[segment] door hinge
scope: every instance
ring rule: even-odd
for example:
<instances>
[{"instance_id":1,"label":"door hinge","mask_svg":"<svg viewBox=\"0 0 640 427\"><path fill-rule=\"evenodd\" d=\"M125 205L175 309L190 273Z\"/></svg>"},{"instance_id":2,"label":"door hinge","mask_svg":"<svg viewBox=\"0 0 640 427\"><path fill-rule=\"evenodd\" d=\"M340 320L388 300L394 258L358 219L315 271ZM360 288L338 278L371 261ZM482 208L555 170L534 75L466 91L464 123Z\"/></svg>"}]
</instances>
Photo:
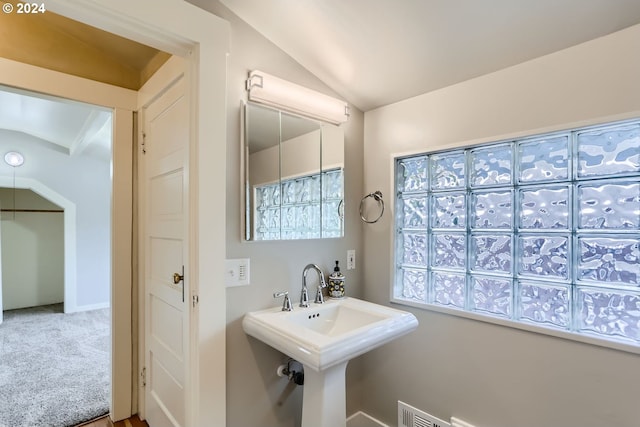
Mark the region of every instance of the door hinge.
<instances>
[{"instance_id":1,"label":"door hinge","mask_svg":"<svg viewBox=\"0 0 640 427\"><path fill-rule=\"evenodd\" d=\"M140 375L141 377L141 381L142 387L145 387L146 385L146 367L143 367Z\"/></svg>"},{"instance_id":2,"label":"door hinge","mask_svg":"<svg viewBox=\"0 0 640 427\"><path fill-rule=\"evenodd\" d=\"M196 305L198 305L199 301L199 296L197 294L193 294L192 297L192 305L195 309Z\"/></svg>"},{"instance_id":3,"label":"door hinge","mask_svg":"<svg viewBox=\"0 0 640 427\"><path fill-rule=\"evenodd\" d=\"M143 155L144 154L146 154L146 133L144 132L142 132L142 141L141 146Z\"/></svg>"}]
</instances>

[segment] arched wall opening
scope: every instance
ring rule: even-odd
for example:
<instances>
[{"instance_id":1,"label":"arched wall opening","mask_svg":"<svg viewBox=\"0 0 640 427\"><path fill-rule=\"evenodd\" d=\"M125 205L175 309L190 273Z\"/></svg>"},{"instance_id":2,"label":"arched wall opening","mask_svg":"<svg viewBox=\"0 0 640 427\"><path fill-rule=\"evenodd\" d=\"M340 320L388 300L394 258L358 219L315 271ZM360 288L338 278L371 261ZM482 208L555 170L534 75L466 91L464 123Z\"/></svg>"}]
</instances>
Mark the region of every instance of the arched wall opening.
<instances>
[{"instance_id":1,"label":"arched wall opening","mask_svg":"<svg viewBox=\"0 0 640 427\"><path fill-rule=\"evenodd\" d=\"M77 300L77 279L76 226L76 204L66 198L39 181L31 178L23 178L15 177L15 189L28 189L59 206L64 210L63 218L64 226L64 309L65 313L78 311ZM10 177L0 177L0 187L14 187L14 180Z\"/></svg>"}]
</instances>

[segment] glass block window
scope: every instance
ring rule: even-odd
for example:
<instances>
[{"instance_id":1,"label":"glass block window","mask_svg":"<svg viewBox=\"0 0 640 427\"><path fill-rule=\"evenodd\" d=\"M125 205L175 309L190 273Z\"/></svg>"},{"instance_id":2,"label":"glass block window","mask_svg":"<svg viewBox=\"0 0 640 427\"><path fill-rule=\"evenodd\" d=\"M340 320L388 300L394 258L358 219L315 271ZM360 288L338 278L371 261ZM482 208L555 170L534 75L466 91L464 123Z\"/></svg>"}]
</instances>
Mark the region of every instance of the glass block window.
<instances>
[{"instance_id":1,"label":"glass block window","mask_svg":"<svg viewBox=\"0 0 640 427\"><path fill-rule=\"evenodd\" d=\"M341 237L343 224L343 169L333 169L317 174L282 180L280 182L254 187L255 209L255 221L254 225L256 240L304 239Z\"/></svg>"},{"instance_id":2,"label":"glass block window","mask_svg":"<svg viewBox=\"0 0 640 427\"><path fill-rule=\"evenodd\" d=\"M396 159L395 271L393 301L420 306L438 306L494 318L594 337L640 345L640 121L590 127L443 152L427 153Z\"/></svg>"}]
</instances>

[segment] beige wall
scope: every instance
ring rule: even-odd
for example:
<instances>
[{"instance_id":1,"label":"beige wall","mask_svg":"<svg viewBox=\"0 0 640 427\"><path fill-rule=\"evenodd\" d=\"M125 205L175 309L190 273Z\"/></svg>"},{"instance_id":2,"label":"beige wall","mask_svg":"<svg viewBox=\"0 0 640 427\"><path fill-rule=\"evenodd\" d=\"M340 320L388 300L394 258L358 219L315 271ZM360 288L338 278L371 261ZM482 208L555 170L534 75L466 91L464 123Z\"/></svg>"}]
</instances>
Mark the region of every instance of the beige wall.
<instances>
[{"instance_id":1,"label":"beige wall","mask_svg":"<svg viewBox=\"0 0 640 427\"><path fill-rule=\"evenodd\" d=\"M62 212L2 212L1 230L2 278L2 310L8 310L64 302L64 218ZM17 189L15 193L15 205L19 210L61 210L60 207L44 199L31 191ZM14 201L14 190L3 187L0 191L0 206L4 209L12 209Z\"/></svg>"},{"instance_id":2,"label":"beige wall","mask_svg":"<svg viewBox=\"0 0 640 427\"><path fill-rule=\"evenodd\" d=\"M283 180L320 173L320 166L324 170L344 167L344 150L343 146L344 134L341 127L330 125L324 125L322 132L319 130L284 141L280 145L268 148L255 152L249 156L249 172L252 186L277 182L279 178Z\"/></svg>"},{"instance_id":3,"label":"beige wall","mask_svg":"<svg viewBox=\"0 0 640 427\"><path fill-rule=\"evenodd\" d=\"M240 101L246 98L244 83L250 70L259 69L279 77L333 96L338 96L275 46L248 26L216 1L208 0L192 2L229 21L231 28L231 53L228 60L227 183L226 193L227 239L227 258L251 258L251 285L226 290L227 311L227 427L257 426L262 427L296 427L300 424L302 389L276 376L276 368L286 357L268 346L244 334L241 324L243 315L249 311L275 306L282 303L273 299L272 293L277 290L289 290L297 306L303 267L310 262L317 263L328 275L336 259L346 266L346 250L355 249L362 254L361 231L357 204L363 192L362 181L363 114L353 109L350 121L344 126L345 138L345 167L346 221L344 238L307 241L247 242L241 241L240 124ZM360 408L359 396L350 392L358 381L358 359L348 366L348 414ZM352 271L345 271L349 295L358 296L363 294L362 268ZM212 190L211 197L226 197L223 193Z\"/></svg>"},{"instance_id":4,"label":"beige wall","mask_svg":"<svg viewBox=\"0 0 640 427\"><path fill-rule=\"evenodd\" d=\"M589 426L638 427L638 397L640 393L640 356L628 353L420 309L405 308L416 315L420 323L417 331L365 356L362 383L362 410L391 425L396 425L397 400L402 400L446 420L454 415L479 427ZM380 189L385 195L392 194L392 158L394 153L420 152L558 129L610 120L640 116L640 25L621 32L476 79L368 112L365 116L365 189ZM392 209L380 222L364 230L364 277L366 300L389 304L392 275Z\"/></svg>"}]
</instances>

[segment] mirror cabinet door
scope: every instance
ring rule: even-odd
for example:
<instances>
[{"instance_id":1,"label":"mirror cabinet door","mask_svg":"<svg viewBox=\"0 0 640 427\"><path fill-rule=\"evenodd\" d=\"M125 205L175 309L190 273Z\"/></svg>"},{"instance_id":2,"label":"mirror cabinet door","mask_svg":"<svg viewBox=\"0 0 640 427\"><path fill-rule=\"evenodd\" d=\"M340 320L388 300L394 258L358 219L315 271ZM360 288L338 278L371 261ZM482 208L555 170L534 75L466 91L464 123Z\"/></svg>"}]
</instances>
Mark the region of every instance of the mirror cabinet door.
<instances>
[{"instance_id":1,"label":"mirror cabinet door","mask_svg":"<svg viewBox=\"0 0 640 427\"><path fill-rule=\"evenodd\" d=\"M322 182L322 236L323 238L342 237L344 234L344 137L343 130L338 127L330 125L322 125L322 132L321 166L322 172L321 176Z\"/></svg>"},{"instance_id":2,"label":"mirror cabinet door","mask_svg":"<svg viewBox=\"0 0 640 427\"><path fill-rule=\"evenodd\" d=\"M245 223L247 240L280 240L280 115L278 111L251 105L245 113L245 145L244 150L246 162L245 167L245 210L246 218Z\"/></svg>"},{"instance_id":3,"label":"mirror cabinet door","mask_svg":"<svg viewBox=\"0 0 640 427\"><path fill-rule=\"evenodd\" d=\"M281 151L281 178L282 208L281 212L282 224L281 239L315 239L321 237L321 181L320 177L321 167L321 128L318 122L281 112L282 135L280 147Z\"/></svg>"},{"instance_id":4,"label":"mirror cabinet door","mask_svg":"<svg viewBox=\"0 0 640 427\"><path fill-rule=\"evenodd\" d=\"M253 104L247 104L245 108L245 144L243 148L245 155L245 239L250 240L310 239L328 237L342 237L343 231L341 211L343 202L344 136L341 128Z\"/></svg>"}]
</instances>

